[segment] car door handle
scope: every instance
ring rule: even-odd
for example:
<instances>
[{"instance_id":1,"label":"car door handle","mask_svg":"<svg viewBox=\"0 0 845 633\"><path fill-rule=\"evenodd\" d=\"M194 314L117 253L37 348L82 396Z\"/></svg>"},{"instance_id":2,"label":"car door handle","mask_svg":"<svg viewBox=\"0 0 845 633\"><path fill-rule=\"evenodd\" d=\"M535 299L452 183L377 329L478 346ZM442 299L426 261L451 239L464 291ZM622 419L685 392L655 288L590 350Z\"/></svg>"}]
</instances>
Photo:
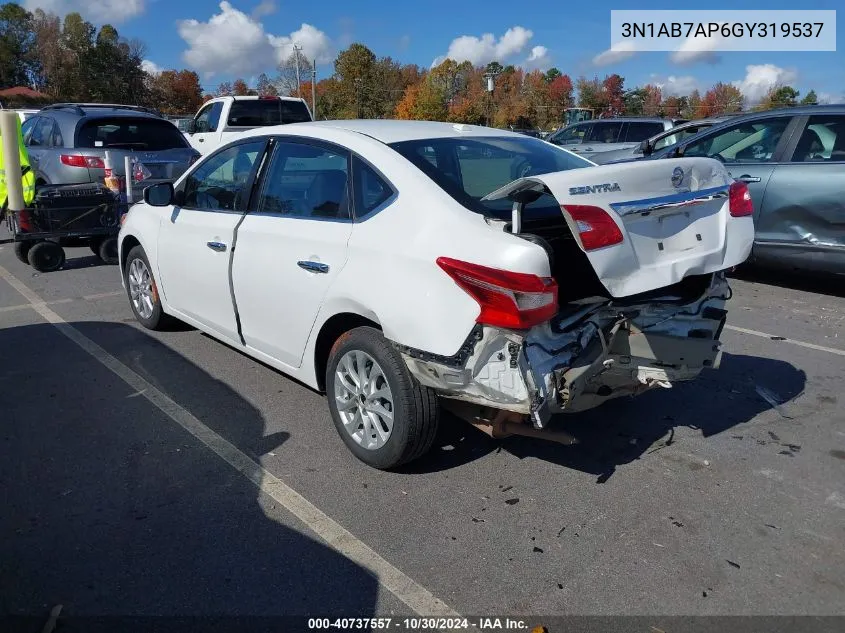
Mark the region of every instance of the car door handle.
<instances>
[{"instance_id":1,"label":"car door handle","mask_svg":"<svg viewBox=\"0 0 845 633\"><path fill-rule=\"evenodd\" d=\"M225 252L227 247L224 243L212 241L207 242L207 246L213 250L220 252Z\"/></svg>"},{"instance_id":2,"label":"car door handle","mask_svg":"<svg viewBox=\"0 0 845 633\"><path fill-rule=\"evenodd\" d=\"M297 264L299 267L308 271L318 273L329 273L329 266L323 263L311 261L298 261Z\"/></svg>"},{"instance_id":3,"label":"car door handle","mask_svg":"<svg viewBox=\"0 0 845 633\"><path fill-rule=\"evenodd\" d=\"M199 142L201 143L204 142L205 139L203 138L199 138L198 141Z\"/></svg>"},{"instance_id":4,"label":"car door handle","mask_svg":"<svg viewBox=\"0 0 845 633\"><path fill-rule=\"evenodd\" d=\"M761 177L753 177L746 174L735 179L745 183L757 183L761 182Z\"/></svg>"}]
</instances>

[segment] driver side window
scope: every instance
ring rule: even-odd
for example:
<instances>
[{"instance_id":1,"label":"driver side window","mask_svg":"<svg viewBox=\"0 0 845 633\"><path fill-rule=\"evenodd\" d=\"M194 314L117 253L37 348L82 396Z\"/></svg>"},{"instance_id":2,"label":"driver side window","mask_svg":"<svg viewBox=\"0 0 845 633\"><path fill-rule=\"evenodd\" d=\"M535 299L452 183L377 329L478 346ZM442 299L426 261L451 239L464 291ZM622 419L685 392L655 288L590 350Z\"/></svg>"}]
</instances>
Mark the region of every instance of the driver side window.
<instances>
[{"instance_id":1,"label":"driver side window","mask_svg":"<svg viewBox=\"0 0 845 633\"><path fill-rule=\"evenodd\" d=\"M587 133L592 126L592 123L575 125L565 129L556 135L550 138L549 142L560 145L567 145L581 143Z\"/></svg>"},{"instance_id":2,"label":"driver side window","mask_svg":"<svg viewBox=\"0 0 845 633\"><path fill-rule=\"evenodd\" d=\"M201 111L196 120L196 132L213 132L217 130L218 125L223 106L222 102L215 102L207 106Z\"/></svg>"},{"instance_id":3,"label":"driver side window","mask_svg":"<svg viewBox=\"0 0 845 633\"><path fill-rule=\"evenodd\" d=\"M208 159L186 178L181 202L181 206L191 209L229 211L244 210L248 201L250 178L254 164L263 151L265 141L259 140L254 142L242 143L225 149Z\"/></svg>"},{"instance_id":4,"label":"driver side window","mask_svg":"<svg viewBox=\"0 0 845 633\"><path fill-rule=\"evenodd\" d=\"M723 130L716 132L686 146L683 155L687 157L709 157L718 159L728 163L755 163L772 161L775 149L792 117L777 117L741 123Z\"/></svg>"}]
</instances>

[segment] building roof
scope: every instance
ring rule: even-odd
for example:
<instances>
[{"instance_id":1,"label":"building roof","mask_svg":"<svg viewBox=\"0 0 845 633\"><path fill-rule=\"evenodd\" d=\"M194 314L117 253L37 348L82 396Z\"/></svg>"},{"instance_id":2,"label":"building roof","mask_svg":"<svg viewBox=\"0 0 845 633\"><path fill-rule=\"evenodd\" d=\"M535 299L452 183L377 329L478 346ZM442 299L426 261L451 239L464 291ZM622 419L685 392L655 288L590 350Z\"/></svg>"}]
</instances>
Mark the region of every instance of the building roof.
<instances>
[{"instance_id":1,"label":"building roof","mask_svg":"<svg viewBox=\"0 0 845 633\"><path fill-rule=\"evenodd\" d=\"M21 97L37 99L42 98L47 98L48 95L45 94L25 86L19 86L0 90L0 98Z\"/></svg>"}]
</instances>

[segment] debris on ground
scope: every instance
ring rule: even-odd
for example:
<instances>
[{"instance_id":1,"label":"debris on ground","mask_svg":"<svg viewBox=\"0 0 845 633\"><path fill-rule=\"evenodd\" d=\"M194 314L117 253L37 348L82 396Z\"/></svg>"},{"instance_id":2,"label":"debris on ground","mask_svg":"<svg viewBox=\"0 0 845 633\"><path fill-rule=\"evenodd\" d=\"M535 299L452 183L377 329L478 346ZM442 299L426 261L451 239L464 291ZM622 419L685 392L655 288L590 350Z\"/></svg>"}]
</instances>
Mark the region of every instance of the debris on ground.
<instances>
[{"instance_id":1,"label":"debris on ground","mask_svg":"<svg viewBox=\"0 0 845 633\"><path fill-rule=\"evenodd\" d=\"M506 492L512 489L513 487L514 486L501 487L500 485L501 491L502 492Z\"/></svg>"},{"instance_id":2,"label":"debris on ground","mask_svg":"<svg viewBox=\"0 0 845 633\"><path fill-rule=\"evenodd\" d=\"M726 559L726 562L733 567L737 569L740 569L740 565L737 563L730 560Z\"/></svg>"},{"instance_id":3,"label":"debris on ground","mask_svg":"<svg viewBox=\"0 0 845 633\"><path fill-rule=\"evenodd\" d=\"M785 412L780 397L775 393L760 385L755 385L755 389L756 393L774 409L783 417L787 419L792 419L792 417Z\"/></svg>"},{"instance_id":4,"label":"debris on ground","mask_svg":"<svg viewBox=\"0 0 845 633\"><path fill-rule=\"evenodd\" d=\"M538 553L544 553L544 550L536 546L533 547L533 552Z\"/></svg>"},{"instance_id":5,"label":"debris on ground","mask_svg":"<svg viewBox=\"0 0 845 633\"><path fill-rule=\"evenodd\" d=\"M505 500L505 503L509 505L514 505L519 502L519 498L511 498L513 499L509 499Z\"/></svg>"}]
</instances>

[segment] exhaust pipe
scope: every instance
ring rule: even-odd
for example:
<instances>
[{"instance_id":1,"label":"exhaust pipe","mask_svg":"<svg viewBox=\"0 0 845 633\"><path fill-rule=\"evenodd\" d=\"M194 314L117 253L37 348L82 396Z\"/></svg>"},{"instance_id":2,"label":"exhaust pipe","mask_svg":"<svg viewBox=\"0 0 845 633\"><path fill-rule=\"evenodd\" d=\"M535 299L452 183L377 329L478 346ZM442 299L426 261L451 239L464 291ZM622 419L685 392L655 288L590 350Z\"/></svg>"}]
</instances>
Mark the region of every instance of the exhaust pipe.
<instances>
[{"instance_id":1,"label":"exhaust pipe","mask_svg":"<svg viewBox=\"0 0 845 633\"><path fill-rule=\"evenodd\" d=\"M462 401L443 399L443 406L455 415L471 424L494 439L502 439L510 436L517 435L551 441L565 445L574 445L579 443L578 439L567 433L559 430L537 429L531 424L528 416L513 412L488 408Z\"/></svg>"}]
</instances>

